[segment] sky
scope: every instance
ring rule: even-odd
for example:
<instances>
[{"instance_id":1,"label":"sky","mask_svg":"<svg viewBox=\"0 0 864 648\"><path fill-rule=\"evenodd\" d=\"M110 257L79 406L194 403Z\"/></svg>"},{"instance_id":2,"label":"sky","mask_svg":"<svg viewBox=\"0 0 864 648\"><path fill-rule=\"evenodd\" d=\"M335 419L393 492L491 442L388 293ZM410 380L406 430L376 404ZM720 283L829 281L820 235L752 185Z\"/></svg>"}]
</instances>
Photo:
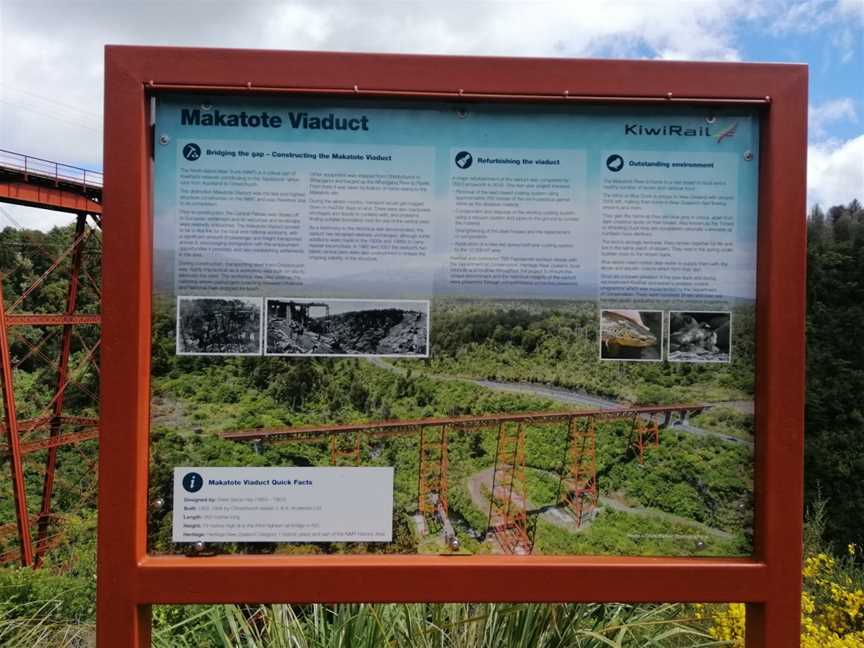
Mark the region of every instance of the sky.
<instances>
[{"instance_id":1,"label":"sky","mask_svg":"<svg viewBox=\"0 0 864 648\"><path fill-rule=\"evenodd\" d=\"M405 53L808 63L810 67L810 107L808 157L808 204L832 205L864 198L864 0L473 0L328 1L292 2L249 0L238 2L194 0L0 0L0 148L97 170L102 168L103 45L130 44ZM42 228L70 222L69 216L0 204L0 227L13 223Z\"/></svg>"}]
</instances>

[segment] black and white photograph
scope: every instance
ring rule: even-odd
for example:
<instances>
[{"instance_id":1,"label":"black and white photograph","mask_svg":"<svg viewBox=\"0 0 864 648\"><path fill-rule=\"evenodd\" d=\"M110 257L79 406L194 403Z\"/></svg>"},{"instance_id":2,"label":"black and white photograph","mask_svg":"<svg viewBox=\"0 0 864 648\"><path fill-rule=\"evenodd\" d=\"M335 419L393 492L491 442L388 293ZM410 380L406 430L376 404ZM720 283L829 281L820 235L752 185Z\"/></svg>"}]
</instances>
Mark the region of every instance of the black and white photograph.
<instances>
[{"instance_id":1,"label":"black and white photograph","mask_svg":"<svg viewBox=\"0 0 864 648\"><path fill-rule=\"evenodd\" d=\"M671 311L669 317L668 361L673 362L710 363L729 363L731 359L731 312Z\"/></svg>"},{"instance_id":2,"label":"black and white photograph","mask_svg":"<svg viewBox=\"0 0 864 648\"><path fill-rule=\"evenodd\" d=\"M177 329L176 342L178 355L260 355L262 346L262 298L230 297L193 297L183 296L177 298Z\"/></svg>"},{"instance_id":3,"label":"black and white photograph","mask_svg":"<svg viewBox=\"0 0 864 648\"><path fill-rule=\"evenodd\" d=\"M428 357L429 339L429 302L422 300L364 300L323 298L319 299L301 298L267 298L266 303L266 355L295 356L371 356L394 357Z\"/></svg>"},{"instance_id":4,"label":"black and white photograph","mask_svg":"<svg viewBox=\"0 0 864 648\"><path fill-rule=\"evenodd\" d=\"M606 360L657 362L662 361L663 321L663 311L619 309L603 309L600 314L600 359Z\"/></svg>"}]
</instances>

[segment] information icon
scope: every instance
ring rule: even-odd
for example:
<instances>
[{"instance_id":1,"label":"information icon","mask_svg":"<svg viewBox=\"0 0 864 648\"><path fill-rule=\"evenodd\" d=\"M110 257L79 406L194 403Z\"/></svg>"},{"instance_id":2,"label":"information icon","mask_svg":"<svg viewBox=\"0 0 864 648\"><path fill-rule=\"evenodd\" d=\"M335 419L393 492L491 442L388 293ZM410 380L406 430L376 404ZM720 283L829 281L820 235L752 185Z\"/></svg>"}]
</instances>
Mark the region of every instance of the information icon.
<instances>
[{"instance_id":1,"label":"information icon","mask_svg":"<svg viewBox=\"0 0 864 648\"><path fill-rule=\"evenodd\" d=\"M200 158L201 153L201 149L196 143L190 143L185 145L182 151L182 153L185 159L190 161L194 161Z\"/></svg>"},{"instance_id":2,"label":"information icon","mask_svg":"<svg viewBox=\"0 0 864 648\"><path fill-rule=\"evenodd\" d=\"M473 157L469 152L465 151L460 151L455 157L455 164L461 169L467 169L472 165L473 161Z\"/></svg>"},{"instance_id":3,"label":"information icon","mask_svg":"<svg viewBox=\"0 0 864 648\"><path fill-rule=\"evenodd\" d=\"M199 473L193 472L189 472L183 478L182 483L183 487L187 492L194 493L200 490L203 486L203 478Z\"/></svg>"},{"instance_id":4,"label":"information icon","mask_svg":"<svg viewBox=\"0 0 864 648\"><path fill-rule=\"evenodd\" d=\"M606 165L609 170L613 172L617 172L621 171L624 165L624 161L622 155L614 154L609 156L606 160Z\"/></svg>"}]
</instances>

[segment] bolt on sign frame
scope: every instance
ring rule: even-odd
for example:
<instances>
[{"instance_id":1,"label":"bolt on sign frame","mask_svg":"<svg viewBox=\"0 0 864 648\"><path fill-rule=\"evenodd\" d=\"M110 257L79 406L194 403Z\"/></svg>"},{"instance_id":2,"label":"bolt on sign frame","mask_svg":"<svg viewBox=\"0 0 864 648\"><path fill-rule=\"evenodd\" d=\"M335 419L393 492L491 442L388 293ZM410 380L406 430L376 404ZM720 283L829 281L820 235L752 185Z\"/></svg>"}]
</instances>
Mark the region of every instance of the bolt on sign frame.
<instances>
[{"instance_id":1,"label":"bolt on sign frame","mask_svg":"<svg viewBox=\"0 0 864 648\"><path fill-rule=\"evenodd\" d=\"M802 65L454 57L163 48L109 46L106 50L105 143L105 211L113 215L104 233L103 361L99 511L98 646L149 647L151 604L286 602L348 602L495 601L746 602L748 648L772 648L799 645L802 543L805 265L805 194L807 67ZM710 105L751 104L761 109L758 236L754 555L748 558L591 557L587 556L221 556L196 558L148 555L146 543L149 440L152 245L151 240L151 97L163 91L375 98L385 103L390 99L654 105L677 103Z\"/></svg>"}]
</instances>

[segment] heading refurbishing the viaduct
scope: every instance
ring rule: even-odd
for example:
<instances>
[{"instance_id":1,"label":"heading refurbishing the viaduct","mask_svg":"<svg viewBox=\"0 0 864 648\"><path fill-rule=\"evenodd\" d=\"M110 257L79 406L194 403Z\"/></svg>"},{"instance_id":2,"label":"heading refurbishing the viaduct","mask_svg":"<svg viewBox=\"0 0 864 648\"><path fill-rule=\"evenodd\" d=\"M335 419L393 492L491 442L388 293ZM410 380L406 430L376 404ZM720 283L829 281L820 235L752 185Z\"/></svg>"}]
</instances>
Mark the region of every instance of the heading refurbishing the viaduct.
<instances>
[{"instance_id":1,"label":"heading refurbishing the viaduct","mask_svg":"<svg viewBox=\"0 0 864 648\"><path fill-rule=\"evenodd\" d=\"M525 489L525 444L526 426L558 426L567 436L567 447L559 482L559 500L572 512L578 526L588 519L598 502L596 455L596 425L604 421L632 419L630 441L642 464L647 447L659 447L661 427L670 427L676 414L681 422L705 409L706 405L675 405L650 407L624 407L611 409L557 412L536 412L372 422L354 424L248 430L221 433L222 438L259 444L266 441L280 443L330 441L330 464L337 465L344 460L360 466L362 445L365 439L419 434L418 489L418 513L424 517L437 516L443 521L448 520L448 440L451 432L496 431L497 438L488 521L488 527L504 552L516 554L529 554L533 549L533 530L529 522Z\"/></svg>"},{"instance_id":2,"label":"heading refurbishing the viaduct","mask_svg":"<svg viewBox=\"0 0 864 648\"><path fill-rule=\"evenodd\" d=\"M11 468L16 523L0 526L0 563L20 562L24 566L39 566L48 550L61 542L63 516L52 512L58 449L98 438L99 422L96 417L66 415L63 401L70 386L74 386L88 397L93 410L98 406L98 398L83 383L83 377L92 366L98 374L99 327L101 320L98 312L79 313L79 289L85 281L98 297L100 289L83 262L88 240L100 238L94 232L102 228L102 174L92 171L7 151L0 150L0 201L21 205L70 213L74 215L74 235L71 243L62 249L48 249L35 240L29 247L46 255L47 269L6 304L2 298L4 282L8 285L9 276L0 275L0 378L2 382L3 421L0 425L0 456ZM15 394L13 369L25 362L41 361L48 364L55 377L50 400L42 412L31 418L19 418ZM63 313L23 313L28 297L41 288L49 275L66 272L68 283ZM41 503L38 512L31 512L27 501L24 464L26 456L45 451ZM13 343L26 350L22 356L13 358L11 348ZM89 337L79 333L80 327L90 327ZM69 366L74 343L76 366ZM91 474L95 474L95 457L84 457L93 463ZM58 352L53 357L45 350L55 348ZM17 535L17 546L10 542Z\"/></svg>"}]
</instances>

